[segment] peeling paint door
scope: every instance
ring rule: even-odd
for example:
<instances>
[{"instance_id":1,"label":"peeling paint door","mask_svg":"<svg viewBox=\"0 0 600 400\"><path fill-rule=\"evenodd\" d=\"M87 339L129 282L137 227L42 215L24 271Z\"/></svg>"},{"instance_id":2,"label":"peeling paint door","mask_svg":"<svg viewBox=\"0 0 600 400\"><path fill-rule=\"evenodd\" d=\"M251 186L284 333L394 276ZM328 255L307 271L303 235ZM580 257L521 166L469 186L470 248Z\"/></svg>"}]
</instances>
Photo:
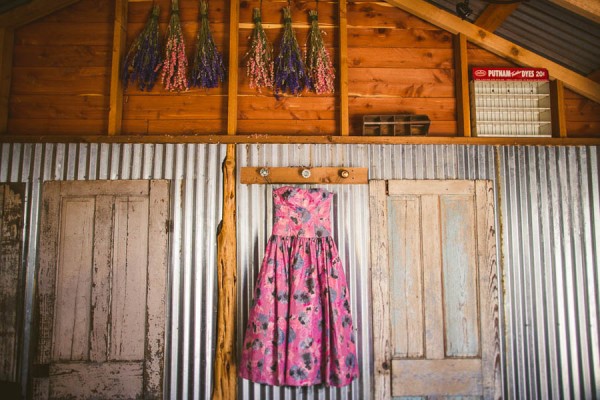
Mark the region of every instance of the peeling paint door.
<instances>
[{"instance_id":1,"label":"peeling paint door","mask_svg":"<svg viewBox=\"0 0 600 400\"><path fill-rule=\"evenodd\" d=\"M33 368L33 398L87 398L116 399L161 398L164 355L165 312L167 265L167 225L169 209L169 185L167 181L88 181L84 182L51 182L43 184L43 201L37 295L39 311L38 347Z\"/></svg>"},{"instance_id":2,"label":"peeling paint door","mask_svg":"<svg viewBox=\"0 0 600 400\"><path fill-rule=\"evenodd\" d=\"M20 391L16 383L18 379L18 365L20 345L20 327L22 322L23 290L23 269L21 261L22 250L23 204L25 189L25 184L12 184L0 184L0 382L0 386L5 394L7 390Z\"/></svg>"},{"instance_id":3,"label":"peeling paint door","mask_svg":"<svg viewBox=\"0 0 600 400\"><path fill-rule=\"evenodd\" d=\"M375 366L374 398L379 399L415 399L444 398L493 399L501 397L497 275L493 191L491 182L487 181L372 181L370 185L373 315Z\"/></svg>"}]
</instances>

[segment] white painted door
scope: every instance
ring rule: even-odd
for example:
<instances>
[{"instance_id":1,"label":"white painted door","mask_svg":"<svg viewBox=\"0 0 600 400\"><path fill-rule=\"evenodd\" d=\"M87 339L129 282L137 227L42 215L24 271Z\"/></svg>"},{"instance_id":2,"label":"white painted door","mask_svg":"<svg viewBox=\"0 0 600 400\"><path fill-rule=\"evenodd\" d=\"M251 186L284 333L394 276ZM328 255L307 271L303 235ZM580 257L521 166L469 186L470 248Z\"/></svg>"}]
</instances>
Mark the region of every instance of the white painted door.
<instances>
[{"instance_id":1,"label":"white painted door","mask_svg":"<svg viewBox=\"0 0 600 400\"><path fill-rule=\"evenodd\" d=\"M165 301L167 270L167 227L169 208L169 185L167 181L88 181L84 182L51 182L43 184L43 203L40 246L40 261L37 284L39 331L38 345L34 369L34 398L116 399L161 398L164 355Z\"/></svg>"},{"instance_id":2,"label":"white painted door","mask_svg":"<svg viewBox=\"0 0 600 400\"><path fill-rule=\"evenodd\" d=\"M21 261L22 245L23 207L25 184L10 183L12 184L0 184L0 387L2 392L6 393L11 390L16 394L20 391L17 384L18 378L18 365L20 346L20 327L22 323L23 295L23 267Z\"/></svg>"},{"instance_id":3,"label":"white painted door","mask_svg":"<svg viewBox=\"0 0 600 400\"><path fill-rule=\"evenodd\" d=\"M501 386L496 249L492 183L488 181L372 181L370 185L372 258L373 325L374 337L375 367L374 395L375 399L426 399L431 398L494 399L502 396Z\"/></svg>"}]
</instances>

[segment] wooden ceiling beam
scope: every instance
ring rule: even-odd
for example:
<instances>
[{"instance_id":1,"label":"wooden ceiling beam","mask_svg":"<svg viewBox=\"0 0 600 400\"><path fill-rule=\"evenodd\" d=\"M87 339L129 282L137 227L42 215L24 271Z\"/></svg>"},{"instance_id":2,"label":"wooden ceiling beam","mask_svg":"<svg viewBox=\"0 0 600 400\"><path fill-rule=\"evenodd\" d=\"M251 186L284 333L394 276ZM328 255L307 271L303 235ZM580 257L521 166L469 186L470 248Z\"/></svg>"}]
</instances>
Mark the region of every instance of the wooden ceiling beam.
<instances>
[{"instance_id":1,"label":"wooden ceiling beam","mask_svg":"<svg viewBox=\"0 0 600 400\"><path fill-rule=\"evenodd\" d=\"M9 28L13 29L34 21L50 14L63 8L78 2L80 0L32 0L32 1L24 5L1 14L0 15L0 27Z\"/></svg>"},{"instance_id":2,"label":"wooden ceiling beam","mask_svg":"<svg viewBox=\"0 0 600 400\"><path fill-rule=\"evenodd\" d=\"M600 104L600 84L567 68L498 36L482 28L477 26L423 0L385 0L386 2L454 34L464 34L469 41L499 56L507 59L519 65L531 67L542 67L547 69L552 79L560 79L567 88Z\"/></svg>"},{"instance_id":3,"label":"wooden ceiling beam","mask_svg":"<svg viewBox=\"0 0 600 400\"><path fill-rule=\"evenodd\" d=\"M474 23L478 26L491 32L493 32L517 9L521 2L505 4L496 4L492 3L487 6Z\"/></svg>"},{"instance_id":4,"label":"wooden ceiling beam","mask_svg":"<svg viewBox=\"0 0 600 400\"><path fill-rule=\"evenodd\" d=\"M569 10L586 18L592 20L597 23L600 23L600 0L550 0L550 2L554 4Z\"/></svg>"}]
</instances>

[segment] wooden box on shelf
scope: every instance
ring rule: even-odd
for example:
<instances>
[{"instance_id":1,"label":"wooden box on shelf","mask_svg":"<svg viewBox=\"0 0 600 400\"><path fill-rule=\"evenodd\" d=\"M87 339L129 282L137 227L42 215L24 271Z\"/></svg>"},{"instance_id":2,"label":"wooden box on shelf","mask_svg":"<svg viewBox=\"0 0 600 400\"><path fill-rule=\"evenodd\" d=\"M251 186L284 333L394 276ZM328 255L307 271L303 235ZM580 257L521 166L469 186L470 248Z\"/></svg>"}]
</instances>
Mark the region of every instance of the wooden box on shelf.
<instances>
[{"instance_id":1,"label":"wooden box on shelf","mask_svg":"<svg viewBox=\"0 0 600 400\"><path fill-rule=\"evenodd\" d=\"M430 121L428 115L397 114L399 115L367 115L363 116L363 136L400 136L427 135L429 129Z\"/></svg>"}]
</instances>

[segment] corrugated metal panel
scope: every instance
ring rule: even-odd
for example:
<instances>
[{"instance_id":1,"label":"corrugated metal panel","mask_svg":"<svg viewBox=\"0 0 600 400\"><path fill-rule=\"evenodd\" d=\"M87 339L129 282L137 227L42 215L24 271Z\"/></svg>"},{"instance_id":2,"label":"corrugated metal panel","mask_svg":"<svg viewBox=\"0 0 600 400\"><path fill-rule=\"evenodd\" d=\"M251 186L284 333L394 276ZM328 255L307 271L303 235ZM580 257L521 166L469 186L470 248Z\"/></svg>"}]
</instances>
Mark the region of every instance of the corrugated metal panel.
<instances>
[{"instance_id":1,"label":"corrugated metal panel","mask_svg":"<svg viewBox=\"0 0 600 400\"><path fill-rule=\"evenodd\" d=\"M584 75L597 71L600 67L600 24L594 22L546 0L531 0L522 2L519 6L494 33L555 62ZM470 0L469 5L473 12L467 19L474 23L489 3L481 0ZM465 0L427 0L431 3L451 13L456 15L456 4Z\"/></svg>"},{"instance_id":2,"label":"corrugated metal panel","mask_svg":"<svg viewBox=\"0 0 600 400\"><path fill-rule=\"evenodd\" d=\"M31 341L31 324L38 238L38 224L40 216L41 183L50 180L139 179L172 179L172 213L174 231L171 235L170 278L170 327L167 331L168 346L165 384L168 397L175 399L186 398L209 398L212 378L212 359L214 351L214 316L216 305L215 299L216 229L221 213L222 183L221 166L225 153L225 146L214 145L130 144L0 144L0 182L23 182L27 184L24 236L24 261L26 272L26 288L25 345L23 357L27 359ZM23 365L22 376L27 376L27 365Z\"/></svg>"},{"instance_id":3,"label":"corrugated metal panel","mask_svg":"<svg viewBox=\"0 0 600 400\"><path fill-rule=\"evenodd\" d=\"M600 398L600 357L598 321L600 307L600 224L599 149L595 147L508 147L500 149L500 163L505 284L505 303L508 397L539 399L583 399Z\"/></svg>"},{"instance_id":4,"label":"corrugated metal panel","mask_svg":"<svg viewBox=\"0 0 600 400\"><path fill-rule=\"evenodd\" d=\"M341 258L345 266L350 292L352 316L357 335L357 354L360 361L360 378L345 388L305 387L300 388L267 386L241 380L239 385L240 399L366 399L370 397L372 364L371 347L369 268L369 241L364 239L369 227L368 202L368 185L321 185L335 194L333 209L333 234L339 249ZM272 219L272 190L282 185L238 185L237 192L239 294L238 311L238 346L241 346L256 279L264 253L266 242L271 231ZM353 167L368 167L368 146L318 145L243 145L238 148L238 166L308 166L312 167L338 165Z\"/></svg>"},{"instance_id":5,"label":"corrugated metal panel","mask_svg":"<svg viewBox=\"0 0 600 400\"><path fill-rule=\"evenodd\" d=\"M500 27L496 33L501 36L581 74L587 75L597 70L600 66L600 25L590 20L571 12L548 1L540 0L530 0L521 4Z\"/></svg>"},{"instance_id":6,"label":"corrugated metal panel","mask_svg":"<svg viewBox=\"0 0 600 400\"><path fill-rule=\"evenodd\" d=\"M496 182L499 216L498 230L503 235L501 267L504 276L505 388L508 398L600 398L600 353L598 325L600 289L600 224L599 149L595 147L521 147L382 145L246 145L238 148L238 166L340 165L369 167L371 179L490 179ZM171 237L171 306L167 374L168 398L210 398L214 339L216 226L220 216L222 191L220 167L226 148L218 145L56 144L0 144L0 182L27 182L23 261L26 269L27 310L26 343L29 347L32 297L37 249L41 183L46 180L103 179L172 179L174 233ZM276 388L244 382L240 385L240 398L257 399L368 399L371 388L372 356L370 319L368 190L366 185L344 186L328 185L335 194L335 236L347 267L352 299L352 309L358 331L361 378L347 389L305 388ZM238 185L239 326L243 327L271 222L271 186Z\"/></svg>"},{"instance_id":7,"label":"corrugated metal panel","mask_svg":"<svg viewBox=\"0 0 600 400\"><path fill-rule=\"evenodd\" d=\"M494 152L492 147L462 146L438 146L296 145L245 145L238 149L238 166L328 166L369 167L370 179L495 179L494 168ZM368 399L371 393L373 365L371 321L371 308L369 281L370 244L369 235L369 208L368 185L322 185L334 193L334 234L347 270L347 276L351 290L352 310L359 339L358 352L362 376L349 387L344 389L310 388L274 388L242 381L240 387L241 397L245 399L270 399L293 398L314 399L326 397L344 399ZM272 223L271 195L273 188L281 185L244 185L238 184L238 249L240 294L238 326L245 326L256 279ZM239 330L238 344L242 341L242 330Z\"/></svg>"}]
</instances>

